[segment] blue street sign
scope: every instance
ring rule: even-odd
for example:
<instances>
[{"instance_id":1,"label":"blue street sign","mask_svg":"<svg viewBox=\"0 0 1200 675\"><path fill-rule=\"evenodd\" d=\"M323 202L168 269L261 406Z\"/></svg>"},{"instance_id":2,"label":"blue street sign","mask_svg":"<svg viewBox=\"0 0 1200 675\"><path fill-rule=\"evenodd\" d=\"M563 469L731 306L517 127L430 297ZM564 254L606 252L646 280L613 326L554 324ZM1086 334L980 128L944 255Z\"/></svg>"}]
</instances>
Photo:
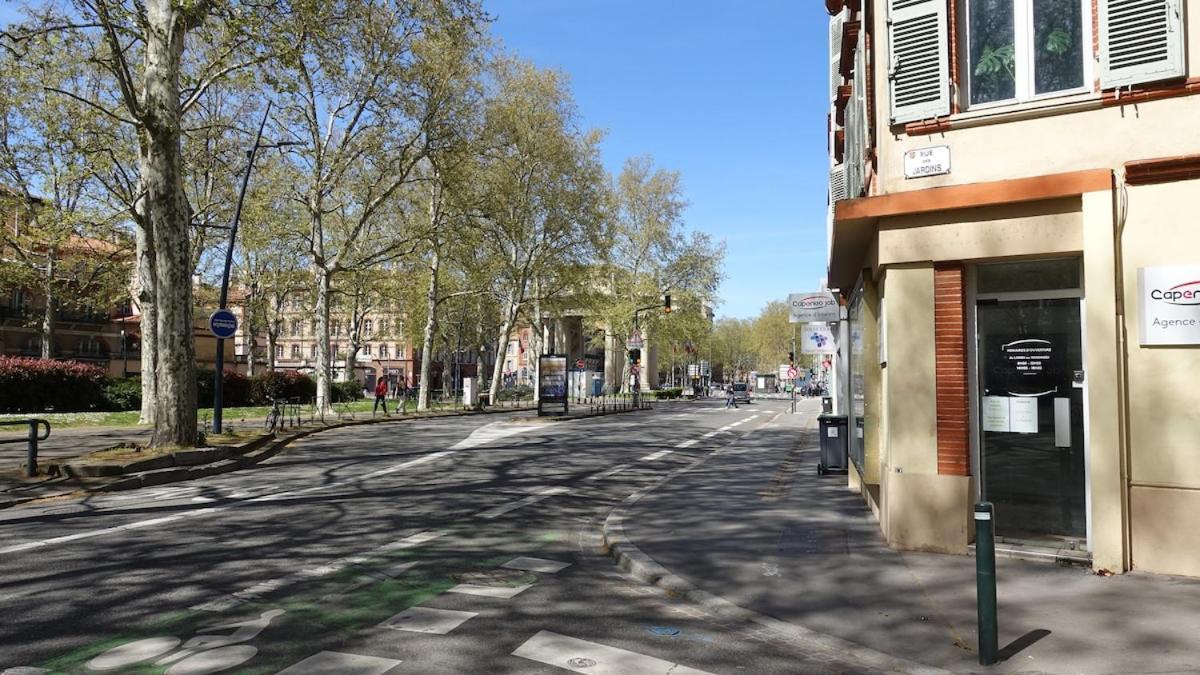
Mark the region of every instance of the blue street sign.
<instances>
[{"instance_id":1,"label":"blue street sign","mask_svg":"<svg viewBox=\"0 0 1200 675\"><path fill-rule=\"evenodd\" d=\"M236 315L231 310L225 309L219 309L210 316L209 324L211 333L216 337L222 339L228 339L233 337L236 333L238 324Z\"/></svg>"}]
</instances>

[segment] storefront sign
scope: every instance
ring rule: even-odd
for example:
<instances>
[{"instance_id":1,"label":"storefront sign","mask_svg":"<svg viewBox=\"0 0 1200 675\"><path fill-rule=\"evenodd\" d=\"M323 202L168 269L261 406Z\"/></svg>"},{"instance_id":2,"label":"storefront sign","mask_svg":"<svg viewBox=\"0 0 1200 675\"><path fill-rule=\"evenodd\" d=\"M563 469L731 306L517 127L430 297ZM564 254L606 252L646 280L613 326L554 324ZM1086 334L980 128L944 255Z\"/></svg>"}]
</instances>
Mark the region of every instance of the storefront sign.
<instances>
[{"instance_id":1,"label":"storefront sign","mask_svg":"<svg viewBox=\"0 0 1200 675\"><path fill-rule=\"evenodd\" d=\"M836 352L835 341L833 333L829 326L824 323L806 323L801 331L801 353L806 354L830 354Z\"/></svg>"},{"instance_id":2,"label":"storefront sign","mask_svg":"<svg viewBox=\"0 0 1200 675\"><path fill-rule=\"evenodd\" d=\"M1173 266L1166 267L1141 268L1138 273L1140 345L1200 345L1200 266Z\"/></svg>"},{"instance_id":3,"label":"storefront sign","mask_svg":"<svg viewBox=\"0 0 1200 675\"><path fill-rule=\"evenodd\" d=\"M1011 369L1020 377L1035 377L1047 372L1047 364L1050 360L1052 355L1052 344L1048 339L1032 338L1010 342L1002 346L1004 356Z\"/></svg>"},{"instance_id":4,"label":"storefront sign","mask_svg":"<svg viewBox=\"0 0 1200 675\"><path fill-rule=\"evenodd\" d=\"M935 146L931 147L907 151L904 155L904 171L906 180L951 173L951 154L949 146Z\"/></svg>"},{"instance_id":5,"label":"storefront sign","mask_svg":"<svg viewBox=\"0 0 1200 675\"><path fill-rule=\"evenodd\" d=\"M567 413L567 357L563 355L540 355L538 362L539 394L538 407L539 415Z\"/></svg>"},{"instance_id":6,"label":"storefront sign","mask_svg":"<svg viewBox=\"0 0 1200 675\"><path fill-rule=\"evenodd\" d=\"M826 322L832 322L840 320L840 306L830 291L821 291L812 293L789 294L789 323Z\"/></svg>"}]
</instances>

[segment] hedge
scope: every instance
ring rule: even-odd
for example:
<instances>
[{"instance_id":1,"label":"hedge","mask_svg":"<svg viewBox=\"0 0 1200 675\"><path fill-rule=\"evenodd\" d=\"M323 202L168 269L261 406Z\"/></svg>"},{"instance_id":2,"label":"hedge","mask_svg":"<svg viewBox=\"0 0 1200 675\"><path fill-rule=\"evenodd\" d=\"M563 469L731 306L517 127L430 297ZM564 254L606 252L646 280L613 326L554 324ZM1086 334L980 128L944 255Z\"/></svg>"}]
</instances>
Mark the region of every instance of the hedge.
<instances>
[{"instance_id":1,"label":"hedge","mask_svg":"<svg viewBox=\"0 0 1200 675\"><path fill-rule=\"evenodd\" d=\"M11 413L42 412L47 410L62 411L82 411L95 409L102 404L106 375L103 368L79 362L0 356L0 411Z\"/></svg>"}]
</instances>

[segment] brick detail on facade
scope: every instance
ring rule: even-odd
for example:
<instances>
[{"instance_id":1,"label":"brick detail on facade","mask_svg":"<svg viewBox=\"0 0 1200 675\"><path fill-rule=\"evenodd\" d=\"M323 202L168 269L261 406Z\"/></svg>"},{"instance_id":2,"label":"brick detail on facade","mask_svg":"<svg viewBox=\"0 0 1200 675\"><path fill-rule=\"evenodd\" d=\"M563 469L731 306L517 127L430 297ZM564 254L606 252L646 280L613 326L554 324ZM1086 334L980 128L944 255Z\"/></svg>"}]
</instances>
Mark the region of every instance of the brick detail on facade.
<instances>
[{"instance_id":1,"label":"brick detail on facade","mask_svg":"<svg viewBox=\"0 0 1200 675\"><path fill-rule=\"evenodd\" d=\"M935 337L935 349L937 460L939 474L965 476L970 474L969 445L969 413L965 297L965 272L961 265L935 266Z\"/></svg>"}]
</instances>

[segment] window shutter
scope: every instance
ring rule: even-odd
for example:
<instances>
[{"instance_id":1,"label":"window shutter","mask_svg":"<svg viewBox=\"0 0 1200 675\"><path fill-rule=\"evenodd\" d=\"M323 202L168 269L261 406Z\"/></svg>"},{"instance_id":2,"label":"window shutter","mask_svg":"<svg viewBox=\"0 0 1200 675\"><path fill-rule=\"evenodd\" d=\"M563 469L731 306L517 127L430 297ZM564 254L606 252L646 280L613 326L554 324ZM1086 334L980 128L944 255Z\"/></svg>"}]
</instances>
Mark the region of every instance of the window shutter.
<instances>
[{"instance_id":1,"label":"window shutter","mask_svg":"<svg viewBox=\"0 0 1200 675\"><path fill-rule=\"evenodd\" d=\"M1181 0L1100 0L1101 87L1106 89L1158 81L1185 75L1182 11Z\"/></svg>"},{"instance_id":2,"label":"window shutter","mask_svg":"<svg viewBox=\"0 0 1200 675\"><path fill-rule=\"evenodd\" d=\"M829 44L830 48L830 101L835 100L837 96L837 89L842 81L840 73L840 58L843 26L846 13L844 9L838 14L830 18Z\"/></svg>"},{"instance_id":3,"label":"window shutter","mask_svg":"<svg viewBox=\"0 0 1200 675\"><path fill-rule=\"evenodd\" d=\"M889 45L890 51L889 78L891 82L891 119L894 124L933 118L950 114L950 98L948 62L947 0L888 0Z\"/></svg>"},{"instance_id":4,"label":"window shutter","mask_svg":"<svg viewBox=\"0 0 1200 675\"><path fill-rule=\"evenodd\" d=\"M853 198L861 197L866 188L866 156L871 146L869 134L870 124L868 114L866 94L867 84L867 73L865 33L860 32L855 52L852 100L853 115L848 118L847 124L855 127L855 143L854 154L848 159L853 171L853 181L849 183L848 197Z\"/></svg>"},{"instance_id":5,"label":"window shutter","mask_svg":"<svg viewBox=\"0 0 1200 675\"><path fill-rule=\"evenodd\" d=\"M836 165L830 172L829 184L830 198L830 203L835 204L839 201L846 199L846 176L845 165Z\"/></svg>"}]
</instances>

